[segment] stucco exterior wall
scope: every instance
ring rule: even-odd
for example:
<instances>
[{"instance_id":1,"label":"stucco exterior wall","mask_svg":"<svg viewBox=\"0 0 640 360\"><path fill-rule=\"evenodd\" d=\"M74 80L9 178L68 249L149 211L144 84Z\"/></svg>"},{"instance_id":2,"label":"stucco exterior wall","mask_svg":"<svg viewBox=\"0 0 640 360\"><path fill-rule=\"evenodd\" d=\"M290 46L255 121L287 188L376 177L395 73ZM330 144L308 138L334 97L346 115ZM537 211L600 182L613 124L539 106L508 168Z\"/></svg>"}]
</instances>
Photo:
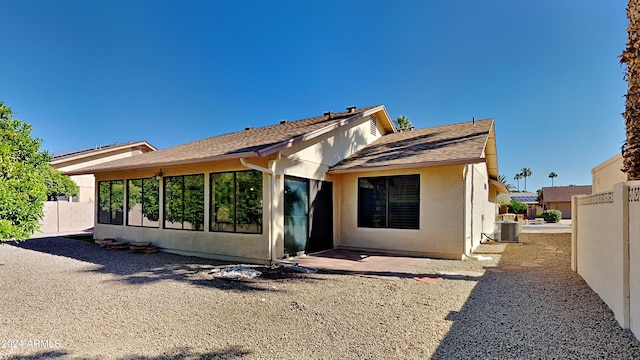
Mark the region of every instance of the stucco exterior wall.
<instances>
[{"instance_id":1,"label":"stucco exterior wall","mask_svg":"<svg viewBox=\"0 0 640 360\"><path fill-rule=\"evenodd\" d=\"M630 186L629 190L630 194L628 207L629 253L629 291L630 305L629 312L630 316L629 323L631 330L637 338L640 338L640 182L629 182Z\"/></svg>"},{"instance_id":2,"label":"stucco exterior wall","mask_svg":"<svg viewBox=\"0 0 640 360\"><path fill-rule=\"evenodd\" d=\"M198 174L204 174L205 206L205 219L204 231L198 231L167 229L162 229L163 207L160 205L160 226L156 228L150 228L121 225L100 224L96 222L93 236L98 239L113 238L129 241L149 241L158 246L164 251L187 255L192 255L201 257L264 263L268 262L269 256L270 212L269 199L270 177L263 174L263 210L263 230L261 234L247 234L209 231L210 173L216 172L249 170L241 165L239 159L220 162L162 168L163 177L170 176ZM154 176L161 169L140 169L138 170L122 171L100 174L96 177L96 181L109 180L127 180ZM264 167L268 166L268 159L248 159L248 161ZM163 187L160 186L160 199L163 199ZM94 214L97 214L97 201L94 208ZM125 199L127 190L125 186ZM126 224L126 211L124 224Z\"/></svg>"},{"instance_id":3,"label":"stucco exterior wall","mask_svg":"<svg viewBox=\"0 0 640 360\"><path fill-rule=\"evenodd\" d=\"M473 171L471 179L468 178L473 185L470 196L471 201L466 203L470 205L471 217L472 221L471 226L471 232L466 235L466 249L468 253L479 245L482 238L482 233L493 234L495 223L495 215L497 211L496 203L491 200L497 197L490 192L489 179L486 166L483 162L479 164L470 165Z\"/></svg>"},{"instance_id":4,"label":"stucco exterior wall","mask_svg":"<svg viewBox=\"0 0 640 360\"><path fill-rule=\"evenodd\" d=\"M583 278L586 282L602 299L612 310L617 321L624 327L628 327L628 263L628 240L625 228L628 217L624 204L623 184L617 184L611 193L601 193L588 196L580 196L573 198L577 201L576 212L572 219L574 224L573 238L573 255L575 259L575 269Z\"/></svg>"},{"instance_id":5,"label":"stucco exterior wall","mask_svg":"<svg viewBox=\"0 0 640 360\"><path fill-rule=\"evenodd\" d=\"M623 182L627 180L626 175L621 169L623 168L623 160L621 154L618 154L600 164L592 169L592 192L595 193L610 191L613 189L614 184Z\"/></svg>"},{"instance_id":6,"label":"stucco exterior wall","mask_svg":"<svg viewBox=\"0 0 640 360\"><path fill-rule=\"evenodd\" d=\"M79 190L77 198L77 202L87 203L91 203L95 202L95 178L91 173L86 175L74 175L69 177L78 185Z\"/></svg>"},{"instance_id":7,"label":"stucco exterior wall","mask_svg":"<svg viewBox=\"0 0 640 360\"><path fill-rule=\"evenodd\" d=\"M93 204L88 203L53 201L47 201L44 205L44 217L41 224L40 232L47 233L65 232L84 231L94 227Z\"/></svg>"},{"instance_id":8,"label":"stucco exterior wall","mask_svg":"<svg viewBox=\"0 0 640 360\"><path fill-rule=\"evenodd\" d=\"M300 143L282 151L282 157L278 162L278 168L287 175L319 180L325 180L327 170L331 166L365 147L382 136L381 127L373 115L358 119L347 129L340 127L329 132L311 141ZM376 128L375 135L371 133L371 118L376 122Z\"/></svg>"},{"instance_id":9,"label":"stucco exterior wall","mask_svg":"<svg viewBox=\"0 0 640 360\"><path fill-rule=\"evenodd\" d=\"M572 216L572 209L571 202L549 202L544 205L546 205L546 209L549 210L553 209L561 211L563 220L564 219L570 219Z\"/></svg>"},{"instance_id":10,"label":"stucco exterior wall","mask_svg":"<svg viewBox=\"0 0 640 360\"><path fill-rule=\"evenodd\" d=\"M336 243L339 247L348 248L375 249L393 252L448 258L460 259L464 251L464 203L465 183L463 179L463 165L426 168L354 173L335 175L337 186L334 187L334 203L337 210L335 214L338 226L336 234ZM357 225L358 197L358 177L401 175L420 174L420 210L418 230L402 229L360 228Z\"/></svg>"}]
</instances>

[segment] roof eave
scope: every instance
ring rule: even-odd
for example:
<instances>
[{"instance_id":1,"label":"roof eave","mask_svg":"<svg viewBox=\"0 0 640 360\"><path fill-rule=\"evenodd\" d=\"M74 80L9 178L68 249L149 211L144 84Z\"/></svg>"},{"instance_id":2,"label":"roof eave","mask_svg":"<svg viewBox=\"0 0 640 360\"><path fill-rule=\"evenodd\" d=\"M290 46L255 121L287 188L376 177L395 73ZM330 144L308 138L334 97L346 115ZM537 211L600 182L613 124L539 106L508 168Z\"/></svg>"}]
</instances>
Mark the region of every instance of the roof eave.
<instances>
[{"instance_id":1,"label":"roof eave","mask_svg":"<svg viewBox=\"0 0 640 360\"><path fill-rule=\"evenodd\" d=\"M85 157L94 156L106 153L125 148L139 146L144 146L148 147L152 151L156 151L157 149L146 141L141 141L139 142L122 144L119 146L110 147L106 147L92 151L82 152L83 153L72 154L67 156L63 156L57 159L52 159L50 163L52 165L57 165L61 163L77 160Z\"/></svg>"},{"instance_id":2,"label":"roof eave","mask_svg":"<svg viewBox=\"0 0 640 360\"><path fill-rule=\"evenodd\" d=\"M345 169L332 169L328 170L328 173L335 174L350 173L395 170L416 168L425 167L432 167L452 165L460 165L481 163L486 162L486 159L481 157L476 157L472 158L466 158L436 161L419 162L415 163L387 165L371 167L353 167Z\"/></svg>"},{"instance_id":3,"label":"roof eave","mask_svg":"<svg viewBox=\"0 0 640 360\"><path fill-rule=\"evenodd\" d=\"M93 174L126 170L137 169L144 169L157 168L165 166L173 166L180 165L197 164L215 161L232 160L242 158L253 158L258 157L257 152L241 152L243 153L238 153L213 156L195 159L170 161L161 162L139 165L141 164L134 164L111 168L93 168L78 169L73 171L65 172L64 175L80 175Z\"/></svg>"}]
</instances>

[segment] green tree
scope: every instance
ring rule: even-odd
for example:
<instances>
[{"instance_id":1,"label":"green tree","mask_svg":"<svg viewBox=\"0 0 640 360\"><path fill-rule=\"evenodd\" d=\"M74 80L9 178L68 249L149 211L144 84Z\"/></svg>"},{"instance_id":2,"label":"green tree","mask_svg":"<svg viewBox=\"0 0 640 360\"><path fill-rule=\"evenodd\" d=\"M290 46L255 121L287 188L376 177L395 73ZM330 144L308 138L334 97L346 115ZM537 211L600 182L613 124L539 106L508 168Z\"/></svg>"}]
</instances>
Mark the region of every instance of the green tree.
<instances>
[{"instance_id":1,"label":"green tree","mask_svg":"<svg viewBox=\"0 0 640 360\"><path fill-rule=\"evenodd\" d=\"M31 137L32 125L13 118L11 108L0 102L0 241L23 240L39 229L39 222L43 215L43 207L47 192L45 181L45 177L48 172L49 164L51 158L49 154L41 149L42 140Z\"/></svg>"},{"instance_id":2,"label":"green tree","mask_svg":"<svg viewBox=\"0 0 640 360\"><path fill-rule=\"evenodd\" d=\"M558 176L555 172L550 172L552 173L549 173L548 177L551 178L552 184L552 188L554 185L554 178Z\"/></svg>"},{"instance_id":3,"label":"green tree","mask_svg":"<svg viewBox=\"0 0 640 360\"><path fill-rule=\"evenodd\" d=\"M47 199L51 201L55 201L58 196L64 196L69 197L78 195L79 190L77 185L70 177L63 174L59 171L49 166L45 175L45 184L47 188Z\"/></svg>"},{"instance_id":4,"label":"green tree","mask_svg":"<svg viewBox=\"0 0 640 360\"><path fill-rule=\"evenodd\" d=\"M521 169L521 173L523 178L524 178L524 190L525 192L527 191L526 184L526 180L528 176L529 178L533 174L530 168L529 168L526 167Z\"/></svg>"},{"instance_id":5,"label":"green tree","mask_svg":"<svg viewBox=\"0 0 640 360\"><path fill-rule=\"evenodd\" d=\"M410 120L406 117L404 116L400 116L395 120L393 122L395 126L395 127L401 130L408 130L414 127Z\"/></svg>"},{"instance_id":6,"label":"green tree","mask_svg":"<svg viewBox=\"0 0 640 360\"><path fill-rule=\"evenodd\" d=\"M640 67L640 0L629 0L626 12L629 22L627 29L627 39L625 48L620 56L620 62L626 65L626 69L625 78L628 84L628 90L626 96L625 112L622 114L625 121L626 137L622 150L623 162L623 169L627 175L627 180L640 180Z\"/></svg>"}]
</instances>

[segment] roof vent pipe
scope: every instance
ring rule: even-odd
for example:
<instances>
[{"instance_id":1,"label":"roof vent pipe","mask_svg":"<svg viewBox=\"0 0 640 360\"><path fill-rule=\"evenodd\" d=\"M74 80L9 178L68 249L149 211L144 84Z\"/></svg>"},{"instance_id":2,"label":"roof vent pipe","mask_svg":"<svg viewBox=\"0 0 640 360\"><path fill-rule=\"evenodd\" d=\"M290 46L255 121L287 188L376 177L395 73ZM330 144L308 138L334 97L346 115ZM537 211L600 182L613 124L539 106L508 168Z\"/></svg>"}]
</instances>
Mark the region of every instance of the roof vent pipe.
<instances>
[{"instance_id":1,"label":"roof vent pipe","mask_svg":"<svg viewBox=\"0 0 640 360\"><path fill-rule=\"evenodd\" d=\"M249 126L244 129L246 130L252 130L253 128L253 126Z\"/></svg>"},{"instance_id":2,"label":"roof vent pipe","mask_svg":"<svg viewBox=\"0 0 640 360\"><path fill-rule=\"evenodd\" d=\"M324 112L324 116L327 116L330 120L331 118L331 117L333 113L334 112L328 111L326 112Z\"/></svg>"},{"instance_id":3,"label":"roof vent pipe","mask_svg":"<svg viewBox=\"0 0 640 360\"><path fill-rule=\"evenodd\" d=\"M475 125L475 117L472 117L472 124Z\"/></svg>"},{"instance_id":4,"label":"roof vent pipe","mask_svg":"<svg viewBox=\"0 0 640 360\"><path fill-rule=\"evenodd\" d=\"M281 119L280 124L284 124L289 122L289 120L288 120L284 119L286 120L282 120Z\"/></svg>"},{"instance_id":5,"label":"roof vent pipe","mask_svg":"<svg viewBox=\"0 0 640 360\"><path fill-rule=\"evenodd\" d=\"M356 106L348 106L346 109L348 113L354 113L356 108Z\"/></svg>"}]
</instances>

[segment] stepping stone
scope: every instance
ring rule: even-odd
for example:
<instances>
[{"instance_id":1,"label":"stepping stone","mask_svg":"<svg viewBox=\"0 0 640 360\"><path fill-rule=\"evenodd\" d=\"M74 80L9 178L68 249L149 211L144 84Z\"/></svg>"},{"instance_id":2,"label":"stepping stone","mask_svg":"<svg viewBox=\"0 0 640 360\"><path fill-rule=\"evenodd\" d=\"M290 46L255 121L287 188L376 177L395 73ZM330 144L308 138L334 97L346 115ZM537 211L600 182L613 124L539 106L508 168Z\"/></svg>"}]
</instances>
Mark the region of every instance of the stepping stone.
<instances>
[{"instance_id":1,"label":"stepping stone","mask_svg":"<svg viewBox=\"0 0 640 360\"><path fill-rule=\"evenodd\" d=\"M524 268L524 267L517 265L506 265L501 267L503 268L501 269L509 271L519 270L523 270Z\"/></svg>"},{"instance_id":2,"label":"stepping stone","mask_svg":"<svg viewBox=\"0 0 640 360\"><path fill-rule=\"evenodd\" d=\"M428 276L417 276L413 277L414 280L427 284L436 284L442 281L442 278L438 277Z\"/></svg>"}]
</instances>

